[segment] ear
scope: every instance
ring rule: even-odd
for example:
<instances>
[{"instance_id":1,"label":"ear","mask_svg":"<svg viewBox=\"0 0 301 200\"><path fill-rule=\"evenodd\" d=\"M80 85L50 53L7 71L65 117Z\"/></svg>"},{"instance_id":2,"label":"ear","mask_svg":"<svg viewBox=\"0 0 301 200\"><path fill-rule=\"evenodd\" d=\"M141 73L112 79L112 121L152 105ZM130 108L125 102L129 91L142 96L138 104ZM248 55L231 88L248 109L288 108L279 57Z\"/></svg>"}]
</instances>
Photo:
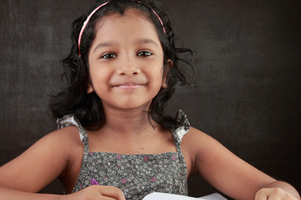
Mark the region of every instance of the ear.
<instances>
[{"instance_id":1,"label":"ear","mask_svg":"<svg viewBox=\"0 0 301 200\"><path fill-rule=\"evenodd\" d=\"M94 92L94 91L93 87L91 83L88 83L87 86L87 93L90 94L93 92Z\"/></svg>"},{"instance_id":2,"label":"ear","mask_svg":"<svg viewBox=\"0 0 301 200\"><path fill-rule=\"evenodd\" d=\"M93 86L92 81L89 74L86 74L85 79L85 83L87 87L86 91L87 93L88 94L89 94L93 92L94 92L94 90Z\"/></svg>"},{"instance_id":3,"label":"ear","mask_svg":"<svg viewBox=\"0 0 301 200\"><path fill-rule=\"evenodd\" d=\"M87 94L93 93L91 92L94 92L93 86L91 82L89 81L87 84L87 92L86 90Z\"/></svg>"},{"instance_id":4,"label":"ear","mask_svg":"<svg viewBox=\"0 0 301 200\"><path fill-rule=\"evenodd\" d=\"M87 93L89 94L93 92L94 90L91 84L90 83L87 89Z\"/></svg>"},{"instance_id":5,"label":"ear","mask_svg":"<svg viewBox=\"0 0 301 200\"><path fill-rule=\"evenodd\" d=\"M166 66L164 70L162 85L162 88L167 88L168 86L166 81L168 72L169 72L169 70L173 67L173 63L171 59L168 59L166 65Z\"/></svg>"}]
</instances>

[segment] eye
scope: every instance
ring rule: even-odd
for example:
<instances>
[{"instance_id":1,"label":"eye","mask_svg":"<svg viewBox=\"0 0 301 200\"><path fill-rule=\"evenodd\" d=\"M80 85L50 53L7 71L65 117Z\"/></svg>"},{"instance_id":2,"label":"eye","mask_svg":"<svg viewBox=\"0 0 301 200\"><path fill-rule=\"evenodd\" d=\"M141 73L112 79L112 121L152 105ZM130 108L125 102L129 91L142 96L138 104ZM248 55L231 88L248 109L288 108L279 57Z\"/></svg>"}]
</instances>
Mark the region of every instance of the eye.
<instances>
[{"instance_id":1,"label":"eye","mask_svg":"<svg viewBox=\"0 0 301 200\"><path fill-rule=\"evenodd\" d=\"M107 53L103 55L99 58L106 59L110 59L115 58L118 56L116 54L112 53Z\"/></svg>"},{"instance_id":2,"label":"eye","mask_svg":"<svg viewBox=\"0 0 301 200\"><path fill-rule=\"evenodd\" d=\"M139 51L137 55L140 56L145 57L153 55L154 54L148 51L140 51L140 53Z\"/></svg>"}]
</instances>

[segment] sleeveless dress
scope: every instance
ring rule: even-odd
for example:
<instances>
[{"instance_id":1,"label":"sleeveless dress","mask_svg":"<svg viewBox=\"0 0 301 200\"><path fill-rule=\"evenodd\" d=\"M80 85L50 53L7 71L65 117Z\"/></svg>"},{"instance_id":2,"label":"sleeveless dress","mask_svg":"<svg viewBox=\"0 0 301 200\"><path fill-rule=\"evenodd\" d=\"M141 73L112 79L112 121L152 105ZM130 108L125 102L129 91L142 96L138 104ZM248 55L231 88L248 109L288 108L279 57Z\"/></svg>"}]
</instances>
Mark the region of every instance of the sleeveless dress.
<instances>
[{"instance_id":1,"label":"sleeveless dress","mask_svg":"<svg viewBox=\"0 0 301 200\"><path fill-rule=\"evenodd\" d=\"M62 118L57 120L58 129L64 127L73 125L78 127L81 140L82 140L84 148L84 152L82 160L82 164L77 183L72 192L76 192L85 188L91 185L91 180L94 179L101 185L113 186L122 190L127 200L140 200L148 194L155 192L169 193L183 195L188 195L187 174L187 169L184 157L180 147L182 138L190 130L190 124L184 112L179 110L177 114L177 121L179 122L180 126L171 131L175 142L176 152L170 152L158 154L134 154L129 155L105 152L89 152L89 143L87 133L80 123L74 115L67 115Z\"/></svg>"}]
</instances>

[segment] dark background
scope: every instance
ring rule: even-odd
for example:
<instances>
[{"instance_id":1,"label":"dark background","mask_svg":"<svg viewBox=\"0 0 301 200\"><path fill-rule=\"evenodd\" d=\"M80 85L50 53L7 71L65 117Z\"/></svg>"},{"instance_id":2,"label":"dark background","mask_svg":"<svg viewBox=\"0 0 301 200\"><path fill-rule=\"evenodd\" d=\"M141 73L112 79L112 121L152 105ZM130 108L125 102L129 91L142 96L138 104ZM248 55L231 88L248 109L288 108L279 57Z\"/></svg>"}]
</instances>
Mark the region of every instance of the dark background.
<instances>
[{"instance_id":1,"label":"dark background","mask_svg":"<svg viewBox=\"0 0 301 200\"><path fill-rule=\"evenodd\" d=\"M178 91L169 106L170 113L175 113L179 107L186 112L193 126L211 135L237 155L261 170L278 179L287 181L301 191L301 166L300 147L301 143L300 110L301 21L301 0L254 0L250 1L220 0L162 0L173 19L174 28L179 39L177 45L188 47L195 51L194 59L195 75L194 82L197 88L183 88ZM47 114L48 94L54 94L58 91L62 69L58 61L68 54L70 47L70 27L73 20L82 14L95 0L1 0L0 13L0 149L0 166L19 155L40 138L57 127ZM199 196L216 191L199 177L194 175L190 179L190 195ZM62 193L60 182L56 181L41 192Z\"/></svg>"}]
</instances>

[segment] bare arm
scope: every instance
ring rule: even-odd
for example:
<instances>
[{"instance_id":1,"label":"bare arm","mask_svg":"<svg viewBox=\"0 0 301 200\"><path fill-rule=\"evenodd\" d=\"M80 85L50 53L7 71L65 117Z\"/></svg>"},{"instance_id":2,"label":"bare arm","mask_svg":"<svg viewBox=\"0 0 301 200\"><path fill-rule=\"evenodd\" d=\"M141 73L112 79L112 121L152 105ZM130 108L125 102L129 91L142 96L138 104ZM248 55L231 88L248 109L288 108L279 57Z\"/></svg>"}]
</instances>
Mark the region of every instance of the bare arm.
<instances>
[{"instance_id":1,"label":"bare arm","mask_svg":"<svg viewBox=\"0 0 301 200\"><path fill-rule=\"evenodd\" d=\"M58 200L62 199L66 200L87 199L116 199L120 200L124 199L123 193L118 188L103 186L97 186L89 187L79 192L67 195L39 194L35 192L39 191L59 176L64 177L67 172L71 170L73 156L75 149L78 149L78 145L82 145L78 135L78 129L75 127L66 127L68 128L61 129L47 135L37 142L22 154L0 168L0 199L19 200L17 199L28 200L42 199L49 200L55 199Z\"/></svg>"},{"instance_id":2,"label":"bare arm","mask_svg":"<svg viewBox=\"0 0 301 200\"><path fill-rule=\"evenodd\" d=\"M125 200L125 198L122 192L122 191L115 187L94 185L84 189L78 192L66 195L61 195L43 194L27 192L16 190L11 189L0 186L0 194L1 200Z\"/></svg>"},{"instance_id":3,"label":"bare arm","mask_svg":"<svg viewBox=\"0 0 301 200\"><path fill-rule=\"evenodd\" d=\"M62 130L48 134L37 142L22 154L13 160L8 163L4 165L0 168L0 185L8 188L13 189L30 192L37 192L48 184L62 173L66 168L68 159L68 155L67 155L63 145L61 143L59 134Z\"/></svg>"},{"instance_id":4,"label":"bare arm","mask_svg":"<svg viewBox=\"0 0 301 200\"><path fill-rule=\"evenodd\" d=\"M272 193L275 193L274 188L276 187L289 194L293 197L292 199L300 199L298 192L293 187L288 184L283 182L279 182L250 165L236 156L214 139L199 130L192 128L183 139L183 147L189 150L192 162L192 171L197 171L209 183L220 191L235 199L246 200L254 200L256 195L257 200L267 200L267 198L261 198L266 194L267 190L259 190L262 188L267 188L272 187L273 189ZM271 193L271 190L267 191Z\"/></svg>"},{"instance_id":5,"label":"bare arm","mask_svg":"<svg viewBox=\"0 0 301 200\"><path fill-rule=\"evenodd\" d=\"M62 199L63 196L57 195L43 194L33 193L16 190L11 189L0 186L0 198L3 200L58 200Z\"/></svg>"},{"instance_id":6,"label":"bare arm","mask_svg":"<svg viewBox=\"0 0 301 200\"><path fill-rule=\"evenodd\" d=\"M69 153L65 145L66 143L64 133L67 131L72 131L72 129L62 129L49 134L38 141L22 154L0 168L0 187L0 199L7 199L3 197L5 196L10 199L18 199L17 196L21 195L22 199L26 199L26 197L33 200L35 195L37 199L43 199L41 194L29 194L31 193L35 193L39 191L60 175L67 170L67 166L69 157ZM49 195L50 200L55 196Z\"/></svg>"}]
</instances>

